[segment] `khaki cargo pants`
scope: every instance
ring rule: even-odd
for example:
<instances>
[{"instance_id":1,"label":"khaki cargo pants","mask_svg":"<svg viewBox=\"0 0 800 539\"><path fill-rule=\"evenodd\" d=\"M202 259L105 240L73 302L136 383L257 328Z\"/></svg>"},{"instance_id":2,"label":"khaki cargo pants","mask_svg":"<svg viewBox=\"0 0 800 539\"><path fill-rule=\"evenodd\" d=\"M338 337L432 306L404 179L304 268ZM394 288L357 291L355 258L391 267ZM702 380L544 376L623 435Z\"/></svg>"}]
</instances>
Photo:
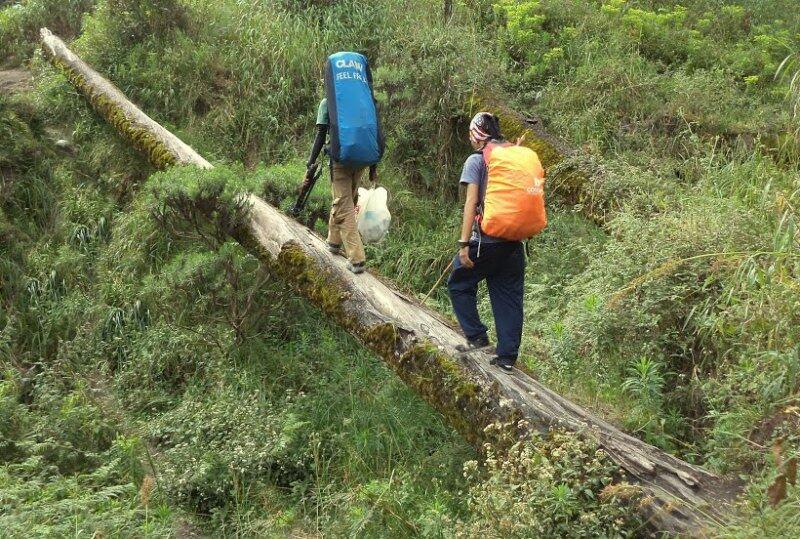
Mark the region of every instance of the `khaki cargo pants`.
<instances>
[{"instance_id":1,"label":"khaki cargo pants","mask_svg":"<svg viewBox=\"0 0 800 539\"><path fill-rule=\"evenodd\" d=\"M332 192L333 198L329 221L329 229L327 241L331 244L342 245L347 256L351 263L356 264L366 261L362 240L358 231L355 212L355 201L357 197L359 182L366 168L351 168L332 161L331 166Z\"/></svg>"}]
</instances>

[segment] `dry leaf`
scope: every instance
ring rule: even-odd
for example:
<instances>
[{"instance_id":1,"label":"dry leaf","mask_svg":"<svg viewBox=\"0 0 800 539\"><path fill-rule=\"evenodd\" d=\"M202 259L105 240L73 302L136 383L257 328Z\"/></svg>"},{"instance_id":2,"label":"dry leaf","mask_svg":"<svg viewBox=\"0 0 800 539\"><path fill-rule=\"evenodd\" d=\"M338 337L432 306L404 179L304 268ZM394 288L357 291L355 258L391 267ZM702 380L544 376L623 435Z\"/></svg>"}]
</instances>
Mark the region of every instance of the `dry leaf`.
<instances>
[{"instance_id":1,"label":"dry leaf","mask_svg":"<svg viewBox=\"0 0 800 539\"><path fill-rule=\"evenodd\" d=\"M800 407L796 406L793 405L788 407L783 410L783 413L788 415L792 414L796 415L800 415Z\"/></svg>"},{"instance_id":2,"label":"dry leaf","mask_svg":"<svg viewBox=\"0 0 800 539\"><path fill-rule=\"evenodd\" d=\"M794 486L796 485L797 475L797 457L793 457L787 461L785 471L786 478L788 483Z\"/></svg>"},{"instance_id":3,"label":"dry leaf","mask_svg":"<svg viewBox=\"0 0 800 539\"><path fill-rule=\"evenodd\" d=\"M776 468L780 468L782 465L783 442L783 438L777 438L774 442L772 449L773 454Z\"/></svg>"},{"instance_id":4,"label":"dry leaf","mask_svg":"<svg viewBox=\"0 0 800 539\"><path fill-rule=\"evenodd\" d=\"M785 497L787 492L786 478L784 474L779 474L776 478L772 485L768 488L768 498L772 507L776 507Z\"/></svg>"}]
</instances>

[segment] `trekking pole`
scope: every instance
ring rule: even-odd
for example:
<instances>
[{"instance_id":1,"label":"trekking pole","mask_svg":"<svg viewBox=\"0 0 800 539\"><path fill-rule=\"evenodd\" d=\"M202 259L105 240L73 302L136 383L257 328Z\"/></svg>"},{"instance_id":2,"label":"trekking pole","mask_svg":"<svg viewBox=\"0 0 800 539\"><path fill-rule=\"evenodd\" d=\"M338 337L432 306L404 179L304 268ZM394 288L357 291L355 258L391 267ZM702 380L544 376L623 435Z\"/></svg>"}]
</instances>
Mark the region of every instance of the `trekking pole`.
<instances>
[{"instance_id":1,"label":"trekking pole","mask_svg":"<svg viewBox=\"0 0 800 539\"><path fill-rule=\"evenodd\" d=\"M440 285L445 276L449 271L452 267L453 263L452 259L436 282L433 286L421 301L421 305L424 305L427 300L438 286Z\"/></svg>"},{"instance_id":2,"label":"trekking pole","mask_svg":"<svg viewBox=\"0 0 800 539\"><path fill-rule=\"evenodd\" d=\"M295 204L290 210L290 214L296 217L298 216L305 206L310 194L322 172L322 167L315 163L308 171Z\"/></svg>"}]
</instances>

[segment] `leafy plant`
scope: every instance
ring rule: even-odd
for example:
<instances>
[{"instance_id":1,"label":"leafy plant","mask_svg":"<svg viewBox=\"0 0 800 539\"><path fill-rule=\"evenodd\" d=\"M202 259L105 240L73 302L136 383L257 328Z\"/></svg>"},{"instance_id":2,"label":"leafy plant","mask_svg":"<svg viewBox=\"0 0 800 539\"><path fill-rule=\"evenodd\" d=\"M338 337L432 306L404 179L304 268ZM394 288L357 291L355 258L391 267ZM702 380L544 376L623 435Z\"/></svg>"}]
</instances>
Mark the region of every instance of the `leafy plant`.
<instances>
[{"instance_id":1,"label":"leafy plant","mask_svg":"<svg viewBox=\"0 0 800 539\"><path fill-rule=\"evenodd\" d=\"M67 38L73 37L79 32L83 15L92 10L97 1L93 0L31 0L23 2L13 2L0 8L0 59L13 65L18 65L28 61L38 39L39 28L49 26L51 30Z\"/></svg>"},{"instance_id":2,"label":"leafy plant","mask_svg":"<svg viewBox=\"0 0 800 539\"><path fill-rule=\"evenodd\" d=\"M630 393L631 395L649 403L659 403L662 398L662 393L664 385L664 379L660 366L649 357L643 356L627 367L627 377L623 382L622 389Z\"/></svg>"},{"instance_id":3,"label":"leafy plant","mask_svg":"<svg viewBox=\"0 0 800 539\"><path fill-rule=\"evenodd\" d=\"M548 536L571 537L626 537L635 533L636 517L624 509L624 504L637 498L636 488L614 484L614 469L603 452L566 434L555 432L545 439L536 438L516 443L507 455L500 458L489 448L483 471L475 461L466 462L464 472L468 479L467 501L471 512L470 518L457 524L454 535L458 537L517 537Z\"/></svg>"},{"instance_id":4,"label":"leafy plant","mask_svg":"<svg viewBox=\"0 0 800 539\"><path fill-rule=\"evenodd\" d=\"M800 53L792 53L783 60L776 71L775 78L782 78L787 80L787 96L791 112L796 125L795 136L800 132L800 123L797 121L800 116Z\"/></svg>"}]
</instances>

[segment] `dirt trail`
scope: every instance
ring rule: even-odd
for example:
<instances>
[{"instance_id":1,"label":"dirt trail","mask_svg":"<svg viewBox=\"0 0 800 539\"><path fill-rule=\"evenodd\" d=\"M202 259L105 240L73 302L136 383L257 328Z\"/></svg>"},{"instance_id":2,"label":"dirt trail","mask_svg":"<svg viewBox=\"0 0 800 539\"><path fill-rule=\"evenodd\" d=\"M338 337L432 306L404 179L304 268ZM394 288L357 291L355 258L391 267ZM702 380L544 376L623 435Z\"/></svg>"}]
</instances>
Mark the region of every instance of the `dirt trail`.
<instances>
[{"instance_id":1,"label":"dirt trail","mask_svg":"<svg viewBox=\"0 0 800 539\"><path fill-rule=\"evenodd\" d=\"M8 70L0 70L0 93L4 93L8 94L22 92L32 88L32 76L29 71L21 69L12 69Z\"/></svg>"}]
</instances>

